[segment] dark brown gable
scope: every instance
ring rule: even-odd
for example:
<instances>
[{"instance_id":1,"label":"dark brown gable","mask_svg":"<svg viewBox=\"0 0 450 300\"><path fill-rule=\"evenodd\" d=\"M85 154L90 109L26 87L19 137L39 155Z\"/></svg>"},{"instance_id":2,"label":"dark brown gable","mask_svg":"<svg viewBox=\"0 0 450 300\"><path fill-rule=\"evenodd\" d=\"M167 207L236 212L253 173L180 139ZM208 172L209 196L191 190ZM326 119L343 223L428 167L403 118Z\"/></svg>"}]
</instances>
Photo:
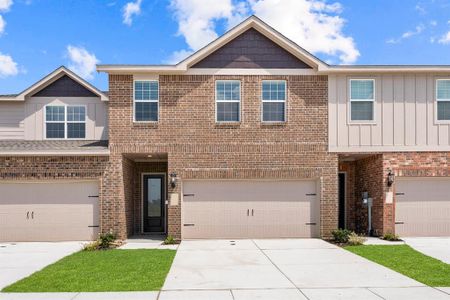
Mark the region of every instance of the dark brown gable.
<instances>
[{"instance_id":1,"label":"dark brown gable","mask_svg":"<svg viewBox=\"0 0 450 300\"><path fill-rule=\"evenodd\" d=\"M192 66L192 68L256 68L279 69L308 69L312 68L256 30L251 28L226 44L199 62Z\"/></svg>"},{"instance_id":2,"label":"dark brown gable","mask_svg":"<svg viewBox=\"0 0 450 300\"><path fill-rule=\"evenodd\" d=\"M66 74L60 78L46 87L39 91L32 96L36 97L96 97L98 96L68 76Z\"/></svg>"}]
</instances>

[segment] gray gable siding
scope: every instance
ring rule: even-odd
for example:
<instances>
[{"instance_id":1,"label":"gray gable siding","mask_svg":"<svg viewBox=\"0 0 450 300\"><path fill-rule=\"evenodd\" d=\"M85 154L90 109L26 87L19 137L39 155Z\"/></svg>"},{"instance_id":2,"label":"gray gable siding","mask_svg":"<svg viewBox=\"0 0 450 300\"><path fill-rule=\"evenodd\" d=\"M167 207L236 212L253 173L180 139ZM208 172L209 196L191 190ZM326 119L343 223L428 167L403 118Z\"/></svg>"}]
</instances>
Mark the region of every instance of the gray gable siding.
<instances>
[{"instance_id":1,"label":"gray gable siding","mask_svg":"<svg viewBox=\"0 0 450 300\"><path fill-rule=\"evenodd\" d=\"M78 83L67 75L65 75L60 78L46 87L34 94L33 97L98 97L98 96Z\"/></svg>"},{"instance_id":2,"label":"gray gable siding","mask_svg":"<svg viewBox=\"0 0 450 300\"><path fill-rule=\"evenodd\" d=\"M311 67L254 29L252 27L234 39L199 62L192 66L192 68L241 68L246 69L250 68L283 69L311 69Z\"/></svg>"}]
</instances>

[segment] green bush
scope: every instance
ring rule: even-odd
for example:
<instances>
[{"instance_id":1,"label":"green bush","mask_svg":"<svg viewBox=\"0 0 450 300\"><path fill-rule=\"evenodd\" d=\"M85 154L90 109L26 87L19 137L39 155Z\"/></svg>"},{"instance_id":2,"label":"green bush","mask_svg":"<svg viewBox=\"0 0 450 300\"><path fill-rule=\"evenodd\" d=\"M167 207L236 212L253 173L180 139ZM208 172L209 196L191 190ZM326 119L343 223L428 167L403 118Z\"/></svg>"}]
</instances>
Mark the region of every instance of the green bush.
<instances>
[{"instance_id":1,"label":"green bush","mask_svg":"<svg viewBox=\"0 0 450 300\"><path fill-rule=\"evenodd\" d=\"M391 233L386 233L382 238L383 240L392 241L401 241L400 237L398 235Z\"/></svg>"},{"instance_id":2,"label":"green bush","mask_svg":"<svg viewBox=\"0 0 450 300\"><path fill-rule=\"evenodd\" d=\"M334 236L334 241L338 243L347 243L349 239L350 234L354 232L351 231L346 229L337 229L332 232L333 238Z\"/></svg>"},{"instance_id":3,"label":"green bush","mask_svg":"<svg viewBox=\"0 0 450 300\"><path fill-rule=\"evenodd\" d=\"M111 233L104 233L100 234L97 240L85 245L84 244L83 250L86 251L104 250L112 248L114 248L114 243L116 239L116 235L110 232Z\"/></svg>"},{"instance_id":4,"label":"green bush","mask_svg":"<svg viewBox=\"0 0 450 300\"><path fill-rule=\"evenodd\" d=\"M356 246L364 244L365 241L367 240L365 236L359 235L354 232L352 232L348 237L348 244L352 246Z\"/></svg>"},{"instance_id":5,"label":"green bush","mask_svg":"<svg viewBox=\"0 0 450 300\"><path fill-rule=\"evenodd\" d=\"M163 243L166 245L169 245L176 244L176 242L174 238L172 237L174 236L168 235L164 241Z\"/></svg>"}]
</instances>

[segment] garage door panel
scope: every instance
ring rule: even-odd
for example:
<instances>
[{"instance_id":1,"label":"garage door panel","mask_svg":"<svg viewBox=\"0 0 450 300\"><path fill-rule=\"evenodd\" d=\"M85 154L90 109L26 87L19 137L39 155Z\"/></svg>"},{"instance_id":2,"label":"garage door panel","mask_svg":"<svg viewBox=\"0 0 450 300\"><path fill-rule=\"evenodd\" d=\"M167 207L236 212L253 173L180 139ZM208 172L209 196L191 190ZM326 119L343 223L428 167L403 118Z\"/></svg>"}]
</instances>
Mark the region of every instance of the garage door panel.
<instances>
[{"instance_id":1,"label":"garage door panel","mask_svg":"<svg viewBox=\"0 0 450 300\"><path fill-rule=\"evenodd\" d=\"M0 241L53 241L76 240L91 240L97 237L99 230L99 211L98 182L74 182L63 181L59 182L34 182L0 183L0 193L5 196L0 198L0 213L2 217L0 223Z\"/></svg>"},{"instance_id":2,"label":"garage door panel","mask_svg":"<svg viewBox=\"0 0 450 300\"><path fill-rule=\"evenodd\" d=\"M315 181L278 181L230 180L207 180L203 181L183 181L183 238L245 238L252 237L256 238L297 237L319 237L319 216Z\"/></svg>"},{"instance_id":3,"label":"garage door panel","mask_svg":"<svg viewBox=\"0 0 450 300\"><path fill-rule=\"evenodd\" d=\"M402 236L450 236L450 180L447 178L410 178L398 180L396 184L396 233Z\"/></svg>"}]
</instances>

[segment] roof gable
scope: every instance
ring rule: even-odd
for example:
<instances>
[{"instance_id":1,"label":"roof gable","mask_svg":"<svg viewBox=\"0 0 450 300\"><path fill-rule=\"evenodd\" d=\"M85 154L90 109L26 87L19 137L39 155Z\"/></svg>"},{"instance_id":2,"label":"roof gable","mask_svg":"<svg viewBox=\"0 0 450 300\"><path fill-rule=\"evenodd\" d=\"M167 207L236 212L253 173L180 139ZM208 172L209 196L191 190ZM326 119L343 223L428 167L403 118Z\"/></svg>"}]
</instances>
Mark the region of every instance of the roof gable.
<instances>
[{"instance_id":1,"label":"roof gable","mask_svg":"<svg viewBox=\"0 0 450 300\"><path fill-rule=\"evenodd\" d=\"M89 90L73 79L66 75L63 76L51 83L47 86L33 94L32 97L92 97L99 97L90 90Z\"/></svg>"},{"instance_id":2,"label":"roof gable","mask_svg":"<svg viewBox=\"0 0 450 300\"><path fill-rule=\"evenodd\" d=\"M251 68L255 69L259 68L274 69L311 69L310 66L281 47L252 27L251 27L192 66L191 68Z\"/></svg>"}]
</instances>

